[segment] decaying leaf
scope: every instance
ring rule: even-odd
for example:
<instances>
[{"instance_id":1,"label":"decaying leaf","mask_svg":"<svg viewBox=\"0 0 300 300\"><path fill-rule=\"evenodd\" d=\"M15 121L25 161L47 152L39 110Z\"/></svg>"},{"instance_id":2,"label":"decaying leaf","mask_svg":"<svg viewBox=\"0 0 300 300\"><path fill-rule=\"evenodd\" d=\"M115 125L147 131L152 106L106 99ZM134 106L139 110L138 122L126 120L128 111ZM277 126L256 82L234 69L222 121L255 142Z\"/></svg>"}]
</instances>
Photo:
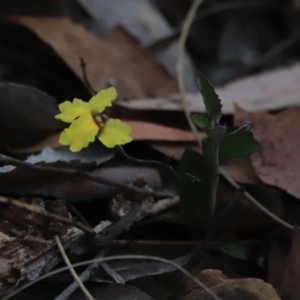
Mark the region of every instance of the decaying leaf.
<instances>
[{"instance_id":1,"label":"decaying leaf","mask_svg":"<svg viewBox=\"0 0 300 300\"><path fill-rule=\"evenodd\" d=\"M266 72L257 75L253 75L233 81L223 86L216 87L216 92L222 100L222 110L223 114L232 114L234 111L234 102L246 110L252 111L269 110L275 110L300 104L300 89L299 85L300 77L300 65L296 64L292 66ZM126 107L134 109L155 110L159 110L182 111L182 105L179 94L174 94L169 96L152 99L139 99L126 102L120 101L119 104ZM205 113L205 106L202 100L200 93L188 93L186 97L189 111L196 113Z\"/></svg>"},{"instance_id":2,"label":"decaying leaf","mask_svg":"<svg viewBox=\"0 0 300 300\"><path fill-rule=\"evenodd\" d=\"M17 168L5 173L0 173L0 179L2 184L0 186L0 193L11 195L26 196L34 195L48 197L53 197L69 201L77 201L84 202L104 198L113 197L116 192L115 187L99 183L91 180L81 175L79 171L72 174L61 172L59 166L63 165L65 167L71 168L75 166L82 171L89 165L89 169L95 163L83 164L78 161L74 161L69 163L58 162L54 165L58 166L55 171L51 171L47 170L47 166L53 166L53 164L47 164L43 163L44 169L31 171L27 169ZM96 178L111 180L120 184L129 184L142 179L148 185L156 188L160 186L160 176L157 170L149 168L127 167L122 166L120 167L108 167L94 170L89 172Z\"/></svg>"},{"instance_id":3,"label":"decaying leaf","mask_svg":"<svg viewBox=\"0 0 300 300\"><path fill-rule=\"evenodd\" d=\"M299 227L295 227L293 234L293 241L292 245L287 261L284 276L284 289L288 292L290 297L291 297L291 300L295 300L299 299L300 295L300 287L299 283L300 273L300 254L299 256L300 250L300 229Z\"/></svg>"},{"instance_id":4,"label":"decaying leaf","mask_svg":"<svg viewBox=\"0 0 300 300\"><path fill-rule=\"evenodd\" d=\"M250 113L236 107L235 119L236 123L240 124L245 121L250 121L254 123L253 132L255 139L264 147L262 151L251 156L252 163L259 178L265 183L276 186L285 190L300 200L300 164L299 155L300 141L298 131L300 124L300 107L294 107L274 115L269 114L265 112Z\"/></svg>"},{"instance_id":5,"label":"decaying leaf","mask_svg":"<svg viewBox=\"0 0 300 300\"><path fill-rule=\"evenodd\" d=\"M235 279L231 279L226 277L222 272L218 270L206 269L201 272L197 276L198 279L208 286L211 290L213 292L222 299L241 300L280 300L276 292L271 285L267 283L260 279L255 278ZM195 300L199 299L204 300L209 300L213 298L209 295L193 282L189 282L186 288L186 293L183 299L186 300Z\"/></svg>"},{"instance_id":6,"label":"decaying leaf","mask_svg":"<svg viewBox=\"0 0 300 300\"><path fill-rule=\"evenodd\" d=\"M87 283L86 286L90 293L91 293L95 300L134 300L132 299L141 300L154 300L154 299L136 287L130 285L124 284L114 284L104 285L93 283ZM84 300L86 297L83 295L81 290L79 290L69 297L70 300Z\"/></svg>"},{"instance_id":7,"label":"decaying leaf","mask_svg":"<svg viewBox=\"0 0 300 300\"><path fill-rule=\"evenodd\" d=\"M132 136L135 141L142 140L164 141L173 142L191 142L195 141L195 137L193 133L189 131L179 129L165 126L153 123L146 122L140 121L131 121L123 120L131 126L132 130ZM200 132L200 137L205 137L206 135Z\"/></svg>"},{"instance_id":8,"label":"decaying leaf","mask_svg":"<svg viewBox=\"0 0 300 300\"><path fill-rule=\"evenodd\" d=\"M58 112L55 99L43 92L35 88L27 86L11 83L2 83L0 86L0 104L1 108L0 113L0 138L1 142L5 148L27 147L44 139L50 134L56 131L63 130L63 125L52 117Z\"/></svg>"},{"instance_id":9,"label":"decaying leaf","mask_svg":"<svg viewBox=\"0 0 300 300\"><path fill-rule=\"evenodd\" d=\"M122 28L117 28L104 39L100 39L86 30L83 26L73 23L69 18L55 18L15 16L9 19L15 21L27 27L37 34L42 40L51 45L58 54L80 79L84 80L82 70L80 66L79 59L81 57L87 62L87 68L88 78L93 88L98 91L112 85L114 85L122 99L128 99L143 98L151 96L165 96L177 90L175 81L166 72L162 67L158 65L152 56L140 47L138 43Z\"/></svg>"}]
</instances>

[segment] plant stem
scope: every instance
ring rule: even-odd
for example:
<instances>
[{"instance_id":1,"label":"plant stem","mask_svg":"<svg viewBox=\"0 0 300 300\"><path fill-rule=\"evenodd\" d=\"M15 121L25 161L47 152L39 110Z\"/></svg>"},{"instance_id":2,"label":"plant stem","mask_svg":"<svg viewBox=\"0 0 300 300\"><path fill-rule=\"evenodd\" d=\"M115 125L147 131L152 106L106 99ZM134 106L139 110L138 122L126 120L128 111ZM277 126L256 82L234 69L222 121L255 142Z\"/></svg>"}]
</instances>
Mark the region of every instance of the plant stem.
<instances>
[{"instance_id":1,"label":"plant stem","mask_svg":"<svg viewBox=\"0 0 300 300\"><path fill-rule=\"evenodd\" d=\"M210 203L210 216L211 224L213 224L213 220L215 211L217 194L219 179L219 171L218 173L219 165L219 148L220 144L218 143L213 143L215 142L212 143L213 147L213 168L211 178L211 184Z\"/></svg>"}]
</instances>

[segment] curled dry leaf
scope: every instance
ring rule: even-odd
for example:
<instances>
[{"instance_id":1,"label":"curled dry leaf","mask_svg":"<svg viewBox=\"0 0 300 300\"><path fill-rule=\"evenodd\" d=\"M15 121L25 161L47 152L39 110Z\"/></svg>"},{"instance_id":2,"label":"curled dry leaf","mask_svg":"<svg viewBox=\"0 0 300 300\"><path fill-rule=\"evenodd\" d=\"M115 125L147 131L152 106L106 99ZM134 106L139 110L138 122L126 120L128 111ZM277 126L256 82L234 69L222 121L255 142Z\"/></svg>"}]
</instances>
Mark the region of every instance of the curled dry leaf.
<instances>
[{"instance_id":1,"label":"curled dry leaf","mask_svg":"<svg viewBox=\"0 0 300 300\"><path fill-rule=\"evenodd\" d=\"M235 120L236 124L240 124L246 121L250 121L254 123L253 132L255 139L264 147L262 151L251 156L252 163L258 176L264 183L276 186L285 190L292 195L300 199L300 163L299 154L300 142L298 130L300 126L300 107L290 108L284 111L274 115L265 112L249 113L237 107L235 113Z\"/></svg>"}]
</instances>

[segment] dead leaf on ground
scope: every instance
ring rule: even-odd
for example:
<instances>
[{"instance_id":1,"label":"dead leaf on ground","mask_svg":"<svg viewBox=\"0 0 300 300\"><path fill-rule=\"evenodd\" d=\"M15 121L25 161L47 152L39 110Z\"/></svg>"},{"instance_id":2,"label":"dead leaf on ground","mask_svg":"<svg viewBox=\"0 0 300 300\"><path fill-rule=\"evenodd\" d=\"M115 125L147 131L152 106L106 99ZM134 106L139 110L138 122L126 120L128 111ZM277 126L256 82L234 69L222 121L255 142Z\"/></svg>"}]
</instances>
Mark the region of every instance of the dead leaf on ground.
<instances>
[{"instance_id":1,"label":"dead leaf on ground","mask_svg":"<svg viewBox=\"0 0 300 300\"><path fill-rule=\"evenodd\" d=\"M69 201L75 201L84 202L116 196L116 188L111 186L99 183L86 178L79 173L68 174L61 172L58 166L57 170L49 172L46 167L44 170L37 170L33 171L21 168L16 168L5 173L0 173L0 179L2 183L0 187L0 193L8 195L29 196L34 195L48 197L53 197ZM161 183L159 172L151 168L127 167L122 166L118 167L109 167L97 169L89 172L96 178L110 180L122 184L129 184L141 179L149 186L156 188L160 187ZM80 171L84 169L84 164L77 162L77 167ZM43 164L44 167L53 166L53 164ZM71 168L72 163L68 163ZM56 163L60 166L61 162Z\"/></svg>"},{"instance_id":2,"label":"dead leaf on ground","mask_svg":"<svg viewBox=\"0 0 300 300\"><path fill-rule=\"evenodd\" d=\"M250 111L269 110L275 110L289 106L298 105L300 102L300 89L299 85L300 77L300 64L295 65L250 76L236 80L220 87L216 87L216 91L222 101L222 111L225 115L234 113L234 103L245 109ZM126 102L118 100L118 104L128 108L146 110L159 110L182 111L182 105L179 94L173 94L169 96L153 99L139 99ZM191 94L189 92L186 97L189 110L192 112L206 112L205 107L200 93Z\"/></svg>"},{"instance_id":3,"label":"dead leaf on ground","mask_svg":"<svg viewBox=\"0 0 300 300\"><path fill-rule=\"evenodd\" d=\"M260 279L255 278L235 279L231 279L226 277L221 271L217 270L208 269L200 272L196 277L207 286L217 295L222 299L241 300L239 299L248 300L280 300L276 292L271 285L267 283ZM189 282L186 288L186 294L183 298L183 300L209 300L213 298L209 295L193 282Z\"/></svg>"},{"instance_id":4,"label":"dead leaf on ground","mask_svg":"<svg viewBox=\"0 0 300 300\"><path fill-rule=\"evenodd\" d=\"M154 299L136 287L130 285L124 284L105 284L87 283L85 285L95 300L150 300L154 300ZM69 297L70 300L82 300L86 299L81 290L79 290Z\"/></svg>"},{"instance_id":5,"label":"dead leaf on ground","mask_svg":"<svg viewBox=\"0 0 300 300\"><path fill-rule=\"evenodd\" d=\"M129 99L164 96L169 95L177 90L176 81L160 66L159 66L151 55L141 48L137 41L132 37L123 29L119 27L103 39L99 39L94 35L86 30L82 25L73 23L69 18L46 18L18 16L13 16L8 19L19 23L27 27L37 34L42 40L51 45L57 53L81 80L83 80L82 70L80 66L79 59L81 56L87 63L87 68L88 78L92 86L97 91L112 85L116 87L121 98Z\"/></svg>"},{"instance_id":6,"label":"dead leaf on ground","mask_svg":"<svg viewBox=\"0 0 300 300\"><path fill-rule=\"evenodd\" d=\"M148 122L138 121L122 120L131 126L132 131L131 135L134 141L157 141L176 142L187 143L195 141L195 138L192 132L175 128L170 127ZM32 153L40 151L47 147L54 148L59 148L63 146L58 142L61 132L57 132L49 136L40 142L34 145L28 147L14 148L10 148L9 151L11 153ZM199 132L200 136L204 138L206 134ZM184 146L182 146L180 152L180 153L184 151ZM169 145L168 147L174 147ZM167 150L165 153L167 154Z\"/></svg>"},{"instance_id":7,"label":"dead leaf on ground","mask_svg":"<svg viewBox=\"0 0 300 300\"><path fill-rule=\"evenodd\" d=\"M240 124L245 121L250 121L254 123L253 132L255 139L263 145L263 151L252 155L251 158L253 166L258 176L264 183L276 186L285 190L292 195L300 199L300 179L299 175L300 165L300 158L299 154L300 142L298 130L300 126L300 107L294 107L274 115L263 112L252 113L244 111L240 108L236 108L235 117L236 124Z\"/></svg>"},{"instance_id":8,"label":"dead leaf on ground","mask_svg":"<svg viewBox=\"0 0 300 300\"><path fill-rule=\"evenodd\" d=\"M55 99L43 92L35 88L28 86L11 83L2 83L0 86L0 103L1 107L0 114L0 139L6 149L21 147L27 147L35 143L38 143L50 134L58 130L62 130L64 125L53 117L58 113L58 110Z\"/></svg>"},{"instance_id":9,"label":"dead leaf on ground","mask_svg":"<svg viewBox=\"0 0 300 300\"><path fill-rule=\"evenodd\" d=\"M143 48L163 38L172 34L173 30L172 26L165 17L160 8L153 4L151 0L142 1L138 0L120 0L110 1L88 0L78 0L77 2L91 15L94 21L91 26L93 31L102 35L108 32L118 25L122 26L126 30L141 43ZM178 41L175 41L168 46L153 50L148 49L158 62L166 68L171 74L176 75L176 61ZM183 70L185 86L190 91L196 91L198 90L194 74L195 65L190 58L188 52L185 50L183 61Z\"/></svg>"},{"instance_id":10,"label":"dead leaf on ground","mask_svg":"<svg viewBox=\"0 0 300 300\"><path fill-rule=\"evenodd\" d=\"M296 300L300 298L300 287L299 283L300 273L300 254L299 256L300 250L300 230L299 226L294 228L293 237L293 241L292 245L287 261L284 276L284 288L289 294L292 300Z\"/></svg>"},{"instance_id":11,"label":"dead leaf on ground","mask_svg":"<svg viewBox=\"0 0 300 300\"><path fill-rule=\"evenodd\" d=\"M134 140L145 140L164 141L177 142L175 141L183 142L187 142L196 141L193 133L189 131L179 129L152 123L139 121L129 121L123 120L131 126L132 130L132 136ZM205 137L206 135L200 132L200 137Z\"/></svg>"}]
</instances>

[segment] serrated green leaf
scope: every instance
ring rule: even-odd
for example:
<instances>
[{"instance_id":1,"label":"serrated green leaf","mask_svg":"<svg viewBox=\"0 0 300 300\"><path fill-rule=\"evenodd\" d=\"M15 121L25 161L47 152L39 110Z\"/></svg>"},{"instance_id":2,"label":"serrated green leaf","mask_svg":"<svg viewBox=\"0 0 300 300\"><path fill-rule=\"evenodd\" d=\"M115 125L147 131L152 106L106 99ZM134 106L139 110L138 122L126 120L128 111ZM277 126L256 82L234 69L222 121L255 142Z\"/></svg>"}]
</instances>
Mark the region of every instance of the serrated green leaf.
<instances>
[{"instance_id":1,"label":"serrated green leaf","mask_svg":"<svg viewBox=\"0 0 300 300\"><path fill-rule=\"evenodd\" d=\"M225 137L222 141L220 145L219 154L219 164L221 165L230 161L235 158L246 156L251 154L262 150L262 146L255 140L251 132L240 132L236 133L233 133Z\"/></svg>"},{"instance_id":2,"label":"serrated green leaf","mask_svg":"<svg viewBox=\"0 0 300 300\"><path fill-rule=\"evenodd\" d=\"M215 92L214 88L210 83L206 77L202 74L198 72L197 80L200 91L201 92L208 116L212 127L213 127L217 124L218 124L221 117L221 109L222 107L221 102L218 96Z\"/></svg>"},{"instance_id":3,"label":"serrated green leaf","mask_svg":"<svg viewBox=\"0 0 300 300\"><path fill-rule=\"evenodd\" d=\"M210 125L209 118L208 120L207 116L199 114L194 114L190 116L191 119L194 123L195 124L200 128L203 129L208 128Z\"/></svg>"},{"instance_id":4,"label":"serrated green leaf","mask_svg":"<svg viewBox=\"0 0 300 300\"><path fill-rule=\"evenodd\" d=\"M184 153L183 158L181 158L177 172L179 183L180 181L180 197L181 205L190 221L197 225L204 223L208 220L209 216L210 202L210 185L211 187L210 178L210 174L211 170L206 163L204 157L199 153L195 151L188 149ZM189 174L200 180L200 182L193 180Z\"/></svg>"}]
</instances>

